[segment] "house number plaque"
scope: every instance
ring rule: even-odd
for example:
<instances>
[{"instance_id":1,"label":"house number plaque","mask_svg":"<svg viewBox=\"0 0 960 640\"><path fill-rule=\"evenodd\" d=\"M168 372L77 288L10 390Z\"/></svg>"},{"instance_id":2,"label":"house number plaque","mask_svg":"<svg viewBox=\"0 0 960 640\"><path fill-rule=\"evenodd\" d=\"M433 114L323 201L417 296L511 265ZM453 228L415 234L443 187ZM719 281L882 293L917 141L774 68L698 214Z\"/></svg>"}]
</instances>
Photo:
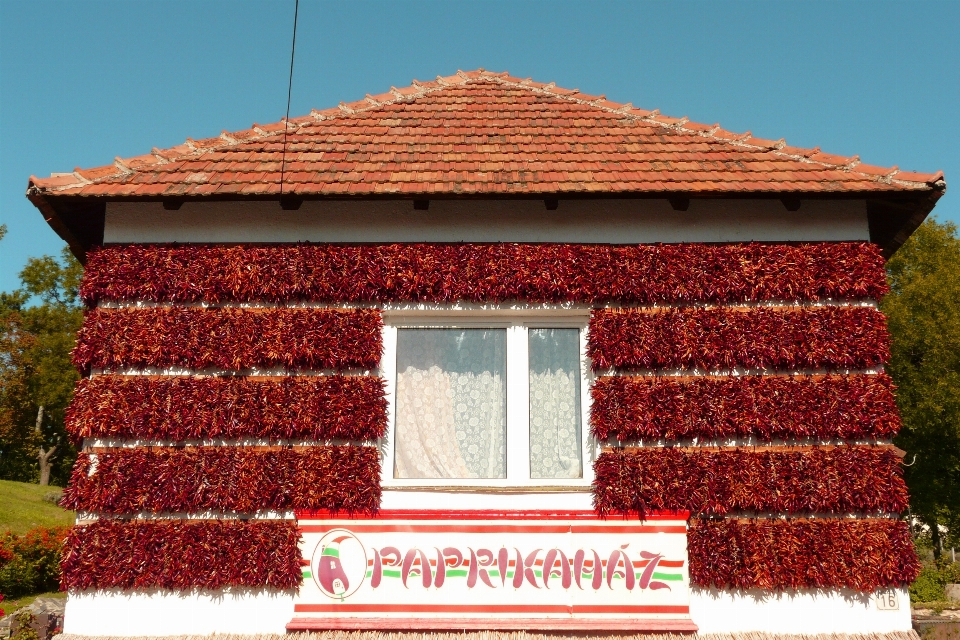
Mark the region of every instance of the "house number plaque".
<instances>
[{"instance_id":1,"label":"house number plaque","mask_svg":"<svg viewBox=\"0 0 960 640\"><path fill-rule=\"evenodd\" d=\"M317 513L298 513L304 578L288 629L443 629L696 630L689 616L689 579L686 550L686 515L665 514L649 516L647 520L600 519L592 512L415 512L389 511L372 518L349 518Z\"/></svg>"}]
</instances>

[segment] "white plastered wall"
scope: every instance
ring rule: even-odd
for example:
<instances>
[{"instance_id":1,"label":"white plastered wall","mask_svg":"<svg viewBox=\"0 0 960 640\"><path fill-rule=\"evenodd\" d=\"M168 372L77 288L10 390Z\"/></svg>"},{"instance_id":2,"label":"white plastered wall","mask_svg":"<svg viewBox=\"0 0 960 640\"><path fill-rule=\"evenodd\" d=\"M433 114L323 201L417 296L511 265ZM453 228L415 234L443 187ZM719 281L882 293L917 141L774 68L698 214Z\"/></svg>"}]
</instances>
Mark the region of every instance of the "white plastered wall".
<instances>
[{"instance_id":1,"label":"white plastered wall","mask_svg":"<svg viewBox=\"0 0 960 640\"><path fill-rule=\"evenodd\" d=\"M547 211L542 200L488 201L432 200L428 211L414 210L411 201L305 202L298 211L282 211L277 202L187 202L177 211L164 210L160 203L109 203L106 210L105 243L170 242L570 242L603 243L869 240L865 202L806 200L798 211L787 211L780 200L691 200L688 211L675 211L665 199L628 200L561 200L557 210ZM292 593L264 591L210 594L132 593L108 592L69 594L64 631L71 634L129 636L228 633L281 633L292 616L294 599ZM898 589L899 610L879 610L874 597L843 590L805 590L784 594L696 589L691 592L691 616L703 633L760 631L803 634L885 632L911 629L907 591ZM592 509L591 493L585 488L569 492L521 493L384 491L383 509Z\"/></svg>"},{"instance_id":2,"label":"white plastered wall","mask_svg":"<svg viewBox=\"0 0 960 640\"><path fill-rule=\"evenodd\" d=\"M803 589L784 593L774 593L759 591L736 592L721 590L693 588L691 593L690 615L699 628L699 634L761 632L782 634L885 633L895 631L908 631L912 628L908 591L904 589L895 589L898 608L894 610L880 610L875 594L863 594L846 589L822 590Z\"/></svg>"},{"instance_id":3,"label":"white plastered wall","mask_svg":"<svg viewBox=\"0 0 960 640\"><path fill-rule=\"evenodd\" d=\"M171 242L520 242L648 243L654 242L826 241L865 240L869 238L864 200L805 200L798 211L788 212L779 199L747 200L729 199L691 200L687 211L675 211L665 199L606 199L602 200L560 200L558 210L547 211L542 200L432 200L427 211L415 210L411 201L305 201L298 211L283 211L277 202L186 202L177 211L164 210L160 202L107 204L104 238L105 243Z\"/></svg>"},{"instance_id":4,"label":"white plastered wall","mask_svg":"<svg viewBox=\"0 0 960 640\"><path fill-rule=\"evenodd\" d=\"M195 593L182 595L170 592L129 592L108 591L91 593L69 593L64 616L64 633L94 636L149 636L202 635L218 633L246 634L285 633L285 625L293 617L294 597L292 592L264 591L240 593Z\"/></svg>"}]
</instances>

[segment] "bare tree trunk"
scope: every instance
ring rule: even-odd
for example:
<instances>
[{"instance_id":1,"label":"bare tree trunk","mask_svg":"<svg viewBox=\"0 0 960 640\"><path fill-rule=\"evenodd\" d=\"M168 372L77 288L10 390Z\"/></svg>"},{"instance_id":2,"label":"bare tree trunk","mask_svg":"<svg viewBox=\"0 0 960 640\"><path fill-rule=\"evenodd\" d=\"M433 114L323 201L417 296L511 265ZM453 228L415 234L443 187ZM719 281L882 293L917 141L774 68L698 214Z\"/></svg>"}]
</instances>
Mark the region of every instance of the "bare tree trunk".
<instances>
[{"instance_id":1,"label":"bare tree trunk","mask_svg":"<svg viewBox=\"0 0 960 640\"><path fill-rule=\"evenodd\" d=\"M38 457L40 465L40 486L45 486L49 485L50 475L52 465L49 461L49 459L56 450L57 446L53 446L45 452L41 446Z\"/></svg>"},{"instance_id":2,"label":"bare tree trunk","mask_svg":"<svg viewBox=\"0 0 960 640\"><path fill-rule=\"evenodd\" d=\"M51 456L55 453L57 446L55 445L46 451L44 451L43 445L41 440L38 457L40 470L40 478L39 482L40 486L49 486L50 473L52 465L49 460ZM38 413L35 428L38 435L42 435L42 422L44 414L44 406L40 405Z\"/></svg>"}]
</instances>

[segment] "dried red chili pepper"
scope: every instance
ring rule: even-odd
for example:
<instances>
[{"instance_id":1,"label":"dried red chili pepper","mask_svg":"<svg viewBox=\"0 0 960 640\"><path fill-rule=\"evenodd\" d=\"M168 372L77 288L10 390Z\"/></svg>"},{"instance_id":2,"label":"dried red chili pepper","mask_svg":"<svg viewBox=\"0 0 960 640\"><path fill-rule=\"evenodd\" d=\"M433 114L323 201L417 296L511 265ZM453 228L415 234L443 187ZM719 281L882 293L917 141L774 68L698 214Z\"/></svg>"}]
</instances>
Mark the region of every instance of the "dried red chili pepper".
<instances>
[{"instance_id":1,"label":"dried red chili pepper","mask_svg":"<svg viewBox=\"0 0 960 640\"><path fill-rule=\"evenodd\" d=\"M246 437L324 441L329 439L372 440L383 436L386 428L387 409L382 378L366 376L333 376L288 377L277 379L252 379L240 377L157 377L102 375L80 380L66 415L66 428L73 438L127 438L145 440L175 441Z\"/></svg>"},{"instance_id":2,"label":"dried red chili pepper","mask_svg":"<svg viewBox=\"0 0 960 640\"><path fill-rule=\"evenodd\" d=\"M126 368L183 367L200 370L213 367L229 370L280 367L291 369L373 369L379 364L382 348L380 311L373 309L343 310L274 308L260 309L173 307L150 307L146 308L100 308L87 312L73 352L73 362L82 373L94 368L109 370Z\"/></svg>"},{"instance_id":3,"label":"dried red chili pepper","mask_svg":"<svg viewBox=\"0 0 960 640\"><path fill-rule=\"evenodd\" d=\"M158 302L290 301L307 300L331 302L456 301L607 302L639 303L726 302L770 300L878 299L888 291L880 248L869 243L849 243L584 245L580 244L429 244L229 246L217 245L138 245L112 246L89 251L81 295L89 305L102 300L141 300Z\"/></svg>"},{"instance_id":4,"label":"dried red chili pepper","mask_svg":"<svg viewBox=\"0 0 960 640\"><path fill-rule=\"evenodd\" d=\"M595 461L594 506L600 514L627 513L643 516L649 511L684 510L697 514L725 515L732 512L817 513L897 513L905 511L909 503L899 456L890 447L844 446L833 448L815 448L799 451L771 451L751 449L720 450L665 447L653 447L605 450Z\"/></svg>"},{"instance_id":5,"label":"dried red chili pepper","mask_svg":"<svg viewBox=\"0 0 960 640\"><path fill-rule=\"evenodd\" d=\"M96 454L96 467L90 465L93 454L81 453L61 502L67 509L109 514L164 513L190 513L210 511L228 511L251 513L266 510L313 509L367 513L378 511L381 495L379 450L372 446L329 446L257 448L237 446L211 447L136 447L107 450Z\"/></svg>"},{"instance_id":6,"label":"dried red chili pepper","mask_svg":"<svg viewBox=\"0 0 960 640\"><path fill-rule=\"evenodd\" d=\"M711 371L743 367L751 369L859 369L875 367L889 360L889 336L883 314L873 307L843 306L806 308L676 308L663 310L595 309L591 317L588 350L594 369L697 369Z\"/></svg>"},{"instance_id":7,"label":"dried red chili pepper","mask_svg":"<svg viewBox=\"0 0 960 640\"><path fill-rule=\"evenodd\" d=\"M691 582L702 587L778 590L809 588L846 588L867 592L886 587L902 587L910 584L919 575L920 563L914 550L907 522L893 519L771 519L735 520L695 518L690 521L688 536L688 552Z\"/></svg>"},{"instance_id":8,"label":"dried red chili pepper","mask_svg":"<svg viewBox=\"0 0 960 640\"><path fill-rule=\"evenodd\" d=\"M613 437L621 441L645 439L717 439L753 437L766 441L774 439L841 439L888 438L897 435L901 422L894 398L892 381L887 374L869 375L696 377L690 378L611 376L597 378L592 388L591 427L594 436L601 440Z\"/></svg>"},{"instance_id":9,"label":"dried red chili pepper","mask_svg":"<svg viewBox=\"0 0 960 640\"><path fill-rule=\"evenodd\" d=\"M97 589L165 589L185 591L231 587L270 587L278 589L298 589L302 579L299 545L300 534L295 521L270 520L162 521L126 521L102 519L93 523L74 527L65 540L61 563L61 586L64 590L79 591Z\"/></svg>"}]
</instances>

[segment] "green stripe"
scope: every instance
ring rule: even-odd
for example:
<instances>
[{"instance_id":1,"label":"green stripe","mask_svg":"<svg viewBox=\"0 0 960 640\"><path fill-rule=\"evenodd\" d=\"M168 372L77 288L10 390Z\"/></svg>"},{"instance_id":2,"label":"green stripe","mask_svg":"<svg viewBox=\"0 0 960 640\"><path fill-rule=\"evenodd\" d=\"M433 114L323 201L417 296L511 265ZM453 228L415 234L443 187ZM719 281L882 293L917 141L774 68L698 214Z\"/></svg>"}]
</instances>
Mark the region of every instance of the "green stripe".
<instances>
[{"instance_id":1,"label":"green stripe","mask_svg":"<svg viewBox=\"0 0 960 640\"><path fill-rule=\"evenodd\" d=\"M654 572L652 575L652 578L661 580L674 581L683 581L683 576L679 574L675 574Z\"/></svg>"},{"instance_id":2,"label":"green stripe","mask_svg":"<svg viewBox=\"0 0 960 640\"><path fill-rule=\"evenodd\" d=\"M653 579L672 581L682 581L684 577L680 574L664 573L656 572L651 575ZM465 569L447 569L445 573L445 577L466 577L469 571ZM381 571L384 577L401 578L401 570L396 570L385 569ZM492 577L499 577L499 572L494 569L488 569L488 574ZM592 579L592 574L582 573L581 579ZM303 578L310 578L312 575L310 571L303 571ZM507 579L514 577L514 571L507 571ZM537 577L542 577L542 572L538 570L533 571ZM637 579L641 578L642 573L638 572L634 574ZM618 580L624 579L622 576L617 575L612 578ZM372 577L372 570L366 573L367 578Z\"/></svg>"},{"instance_id":3,"label":"green stripe","mask_svg":"<svg viewBox=\"0 0 960 640\"><path fill-rule=\"evenodd\" d=\"M311 578L312 576L311 572L309 571L304 571L302 572L303 578Z\"/></svg>"},{"instance_id":4,"label":"green stripe","mask_svg":"<svg viewBox=\"0 0 960 640\"><path fill-rule=\"evenodd\" d=\"M327 547L322 550L322 556L330 556L339 558L339 550Z\"/></svg>"},{"instance_id":5,"label":"green stripe","mask_svg":"<svg viewBox=\"0 0 960 640\"><path fill-rule=\"evenodd\" d=\"M676 573L654 573L652 577L657 580L683 581L683 575ZM447 569L445 576L449 578L465 578L469 572L467 569ZM399 578L401 572L397 569L383 569L383 576L386 578ZM500 572L495 569L486 569L491 578L500 578ZM586 573L581 573L580 578L592 579L594 574ZM308 571L303 571L303 577L308 578L313 575ZM533 571L538 578L542 578L543 574L539 571ZM512 578L514 573L513 571L507 571L507 578ZM613 580L623 580L623 576L614 576ZM367 571L367 578L373 576L373 571ZM638 580L642 574L638 573L636 575ZM436 571L432 574L436 577Z\"/></svg>"}]
</instances>

